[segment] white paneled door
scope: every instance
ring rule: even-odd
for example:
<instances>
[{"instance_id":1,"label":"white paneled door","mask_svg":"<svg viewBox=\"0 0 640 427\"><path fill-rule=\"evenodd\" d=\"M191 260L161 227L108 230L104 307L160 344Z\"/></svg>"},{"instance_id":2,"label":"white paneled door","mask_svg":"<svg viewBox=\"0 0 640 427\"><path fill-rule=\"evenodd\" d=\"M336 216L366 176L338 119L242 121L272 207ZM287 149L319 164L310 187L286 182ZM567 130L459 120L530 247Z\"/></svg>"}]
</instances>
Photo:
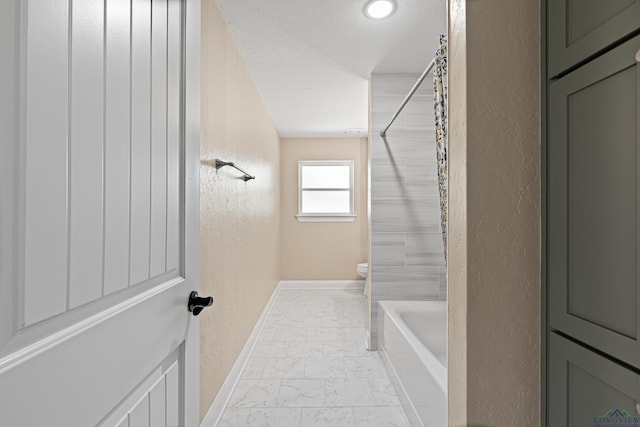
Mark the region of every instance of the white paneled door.
<instances>
[{"instance_id":1,"label":"white paneled door","mask_svg":"<svg viewBox=\"0 0 640 427\"><path fill-rule=\"evenodd\" d=\"M200 0L1 0L0 13L0 426L15 427L131 427L198 426L198 320L187 309L188 294L199 287L198 197Z\"/></svg>"}]
</instances>

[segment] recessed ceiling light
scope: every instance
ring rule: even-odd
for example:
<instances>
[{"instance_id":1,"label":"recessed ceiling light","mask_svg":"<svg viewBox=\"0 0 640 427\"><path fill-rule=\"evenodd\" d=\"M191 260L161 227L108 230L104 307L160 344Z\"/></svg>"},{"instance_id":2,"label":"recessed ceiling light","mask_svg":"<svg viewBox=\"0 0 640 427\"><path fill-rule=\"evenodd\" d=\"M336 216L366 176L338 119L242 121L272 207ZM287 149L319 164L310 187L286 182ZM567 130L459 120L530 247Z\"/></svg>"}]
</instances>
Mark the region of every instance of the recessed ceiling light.
<instances>
[{"instance_id":1,"label":"recessed ceiling light","mask_svg":"<svg viewBox=\"0 0 640 427\"><path fill-rule=\"evenodd\" d=\"M394 12L396 8L396 3L392 0L370 0L365 4L364 9L364 14L368 17L372 19L380 19L385 18L389 16Z\"/></svg>"}]
</instances>

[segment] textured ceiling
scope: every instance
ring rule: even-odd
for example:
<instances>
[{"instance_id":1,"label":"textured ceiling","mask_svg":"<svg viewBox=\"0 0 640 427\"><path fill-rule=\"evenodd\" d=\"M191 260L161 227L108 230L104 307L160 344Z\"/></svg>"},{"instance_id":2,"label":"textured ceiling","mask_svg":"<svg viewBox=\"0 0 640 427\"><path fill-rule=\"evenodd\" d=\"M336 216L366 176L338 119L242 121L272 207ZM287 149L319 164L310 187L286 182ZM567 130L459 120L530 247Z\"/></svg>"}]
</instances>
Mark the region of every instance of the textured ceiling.
<instances>
[{"instance_id":1,"label":"textured ceiling","mask_svg":"<svg viewBox=\"0 0 640 427\"><path fill-rule=\"evenodd\" d=\"M366 0L216 0L216 1L281 136L296 137L363 136L359 135L344 135L347 128L368 129L368 78L372 72L391 73L421 73L432 58L438 43L438 36L446 31L446 0L397 0L397 11L388 19L376 21L365 17L362 11Z\"/></svg>"}]
</instances>

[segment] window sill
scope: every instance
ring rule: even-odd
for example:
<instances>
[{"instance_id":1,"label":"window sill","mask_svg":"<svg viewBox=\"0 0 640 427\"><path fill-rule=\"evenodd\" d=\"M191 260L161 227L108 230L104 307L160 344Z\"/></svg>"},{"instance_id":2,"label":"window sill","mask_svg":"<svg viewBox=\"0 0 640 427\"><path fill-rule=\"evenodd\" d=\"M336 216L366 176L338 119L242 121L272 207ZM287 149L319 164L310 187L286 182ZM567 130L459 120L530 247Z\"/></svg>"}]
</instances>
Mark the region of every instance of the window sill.
<instances>
[{"instance_id":1,"label":"window sill","mask_svg":"<svg viewBox=\"0 0 640 427\"><path fill-rule=\"evenodd\" d=\"M351 214L320 214L316 215L310 214L299 214L295 216L299 222L354 222L357 215Z\"/></svg>"}]
</instances>

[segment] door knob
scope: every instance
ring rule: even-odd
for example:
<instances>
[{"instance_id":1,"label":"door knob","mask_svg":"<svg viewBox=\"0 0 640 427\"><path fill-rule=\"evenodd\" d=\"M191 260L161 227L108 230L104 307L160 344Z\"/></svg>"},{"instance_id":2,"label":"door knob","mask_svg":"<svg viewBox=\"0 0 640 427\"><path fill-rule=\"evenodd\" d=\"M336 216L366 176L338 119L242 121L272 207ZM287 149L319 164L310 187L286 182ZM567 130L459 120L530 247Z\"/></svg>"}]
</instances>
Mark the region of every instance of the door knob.
<instances>
[{"instance_id":1,"label":"door knob","mask_svg":"<svg viewBox=\"0 0 640 427\"><path fill-rule=\"evenodd\" d=\"M200 297L197 291L192 291L190 294L188 304L188 309L194 316L198 316L203 309L212 305L213 303L213 297Z\"/></svg>"}]
</instances>

